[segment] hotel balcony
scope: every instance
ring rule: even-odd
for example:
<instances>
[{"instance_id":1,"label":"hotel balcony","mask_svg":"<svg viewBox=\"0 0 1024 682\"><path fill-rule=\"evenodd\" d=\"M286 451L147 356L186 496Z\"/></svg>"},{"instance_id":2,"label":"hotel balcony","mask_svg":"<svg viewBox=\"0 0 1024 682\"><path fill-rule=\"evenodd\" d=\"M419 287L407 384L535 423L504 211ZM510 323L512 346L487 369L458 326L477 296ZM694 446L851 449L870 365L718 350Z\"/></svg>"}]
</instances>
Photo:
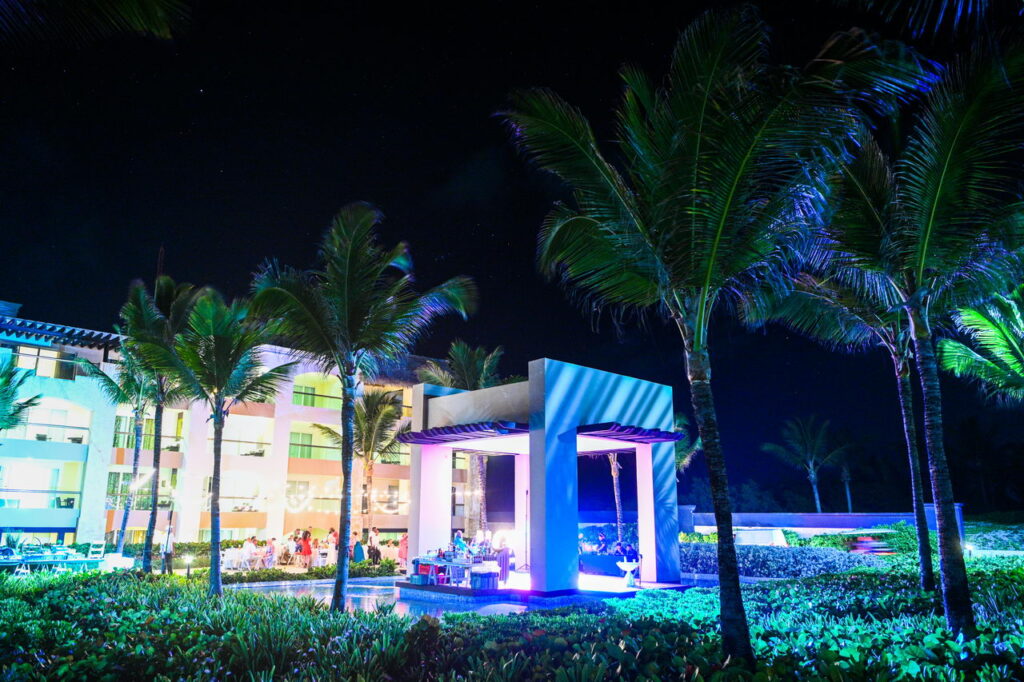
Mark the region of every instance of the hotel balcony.
<instances>
[{"instance_id":1,"label":"hotel balcony","mask_svg":"<svg viewBox=\"0 0 1024 682\"><path fill-rule=\"evenodd\" d=\"M5 457L19 457L76 461L86 461L89 436L89 428L30 422L4 432L6 437L0 439L0 454Z\"/></svg>"},{"instance_id":2,"label":"hotel balcony","mask_svg":"<svg viewBox=\"0 0 1024 682\"><path fill-rule=\"evenodd\" d=\"M77 526L80 512L81 496L80 491L4 488L0 490L0 527L30 531L48 532L72 530Z\"/></svg>"}]
</instances>

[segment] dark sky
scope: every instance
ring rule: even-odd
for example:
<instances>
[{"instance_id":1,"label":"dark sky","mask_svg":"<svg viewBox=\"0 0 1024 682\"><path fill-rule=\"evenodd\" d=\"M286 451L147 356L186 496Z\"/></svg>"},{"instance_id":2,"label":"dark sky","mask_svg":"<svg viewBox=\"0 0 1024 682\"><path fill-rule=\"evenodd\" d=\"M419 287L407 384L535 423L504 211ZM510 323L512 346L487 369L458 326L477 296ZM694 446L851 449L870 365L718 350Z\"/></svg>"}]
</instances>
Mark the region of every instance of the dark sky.
<instances>
[{"instance_id":1,"label":"dark sky","mask_svg":"<svg viewBox=\"0 0 1024 682\"><path fill-rule=\"evenodd\" d=\"M514 87L549 86L583 108L604 135L619 88L615 70L626 60L662 74L676 34L703 6L699 3L666 3L659 10L636 3L561 15L542 3L481 3L458 13L433 4L373 13L346 3L224 3L199 3L187 31L171 43L124 36L76 49L9 50L0 56L0 230L0 299L23 302L22 317L101 329L109 329L131 278L152 279L159 245L166 247L166 271L177 279L215 286L230 296L245 294L252 270L267 256L299 266L309 265L317 239L336 209L352 200L371 201L385 211L384 238L408 240L424 287L456 274L473 275L482 290L481 312L469 322L445 321L417 350L441 356L453 337L507 349L504 373L524 373L527 360L546 356L672 384L679 408L689 412L679 338L658 321L619 336L609 324L593 327L556 286L542 281L533 265L536 232L547 207L564 192L557 183L524 165L494 115ZM780 329L752 334L720 319L713 328L712 348L718 406L727 454L737 480L752 479L777 492L806 485L797 475L763 459L758 444L775 437L783 419L816 412L853 434L869 452L859 477L886 478L903 494L901 436L890 370L881 355L837 356ZM830 3L790 2L766 6L779 59L804 62L832 31L854 25L883 28L869 17L838 13ZM985 411L970 387L947 381L948 423ZM1013 415L989 410L984 419L1000 425Z\"/></svg>"}]
</instances>

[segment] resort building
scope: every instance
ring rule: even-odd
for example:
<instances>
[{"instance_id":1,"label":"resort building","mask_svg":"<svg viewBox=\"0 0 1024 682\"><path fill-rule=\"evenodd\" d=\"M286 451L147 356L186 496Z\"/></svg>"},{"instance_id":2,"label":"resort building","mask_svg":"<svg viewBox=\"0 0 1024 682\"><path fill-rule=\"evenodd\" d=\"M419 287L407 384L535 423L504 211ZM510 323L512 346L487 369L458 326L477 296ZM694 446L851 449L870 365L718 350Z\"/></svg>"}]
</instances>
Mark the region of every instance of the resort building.
<instances>
[{"instance_id":1,"label":"resort building","mask_svg":"<svg viewBox=\"0 0 1024 682\"><path fill-rule=\"evenodd\" d=\"M13 356L17 366L35 372L23 386L22 397L42 396L24 425L0 433L0 534L31 534L44 541L85 542L114 539L130 489L134 436L129 409L111 404L94 379L84 375L78 361L84 358L113 374L119 338L116 334L20 319L17 305L0 302L0 358ZM282 537L297 528L310 529L321 538L340 521L341 453L314 428L315 423L340 429L340 382L300 363L273 403L236 405L226 422L222 452L221 507L222 538ZM164 411L159 479L158 535L173 527L177 541L206 541L210 527L209 497L212 468L212 425L202 404L168 406ZM376 525L387 538L409 528L410 461L407 447L396 458L375 462L371 491L366 489L362 464L357 457L354 468L353 530ZM140 462L141 483L128 519L128 542L142 542L149 517L154 425L151 413L145 422ZM388 368L366 385L401 392L410 417L415 370L425 359L413 355L405 365ZM462 528L467 459L460 454L452 460L450 495L436 501L451 517L451 527ZM293 359L288 348L266 347L263 362L270 367Z\"/></svg>"}]
</instances>

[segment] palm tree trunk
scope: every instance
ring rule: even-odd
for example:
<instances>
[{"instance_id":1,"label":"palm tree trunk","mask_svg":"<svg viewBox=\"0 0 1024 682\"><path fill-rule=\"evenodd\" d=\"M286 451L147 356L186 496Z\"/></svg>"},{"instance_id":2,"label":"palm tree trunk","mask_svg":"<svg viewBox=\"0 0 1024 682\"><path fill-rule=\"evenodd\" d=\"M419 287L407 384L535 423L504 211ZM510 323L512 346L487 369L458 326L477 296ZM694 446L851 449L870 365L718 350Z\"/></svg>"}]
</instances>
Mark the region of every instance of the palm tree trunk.
<instances>
[{"instance_id":1,"label":"palm tree trunk","mask_svg":"<svg viewBox=\"0 0 1024 682\"><path fill-rule=\"evenodd\" d=\"M221 540L220 514L219 503L221 468L221 453L224 423L223 405L217 404L215 408L215 413L213 419L214 432L213 451L213 473L211 481L210 515L211 523L210 546L210 569L209 596L221 597L223 592L221 574L220 544Z\"/></svg>"},{"instance_id":2,"label":"palm tree trunk","mask_svg":"<svg viewBox=\"0 0 1024 682\"><path fill-rule=\"evenodd\" d=\"M937 528L942 595L947 624L956 633L972 639L976 634L976 630L965 566L955 513L953 494L947 459L945 455L942 419L941 391L932 337L926 320L918 310L912 310L911 318L917 365L922 388L925 434Z\"/></svg>"},{"instance_id":3,"label":"palm tree trunk","mask_svg":"<svg viewBox=\"0 0 1024 682\"><path fill-rule=\"evenodd\" d=\"M488 529L487 506L487 497L486 493L487 479L487 457L484 455L478 455L477 483L478 487L479 525L479 529L486 533Z\"/></svg>"},{"instance_id":4,"label":"palm tree trunk","mask_svg":"<svg viewBox=\"0 0 1024 682\"><path fill-rule=\"evenodd\" d=\"M936 589L929 533L924 500L924 488L917 442L916 421L914 411L912 386L907 361L894 357L897 379L898 394L902 416L910 470L912 502L917 540L920 570L919 575L922 590L932 592Z\"/></svg>"},{"instance_id":5,"label":"palm tree trunk","mask_svg":"<svg viewBox=\"0 0 1024 682\"><path fill-rule=\"evenodd\" d=\"M368 531L372 529L373 525L373 511L374 503L373 480L373 471L374 463L372 459L368 458L365 461L365 471L367 495L368 499L367 510L364 526Z\"/></svg>"},{"instance_id":6,"label":"palm tree trunk","mask_svg":"<svg viewBox=\"0 0 1024 682\"><path fill-rule=\"evenodd\" d=\"M692 349L692 344L684 337L687 348L686 357L688 378L691 390L691 399L700 436L702 440L708 472L718 536L717 545L721 627L724 654L735 659L742 659L752 666L754 659L740 585L732 521L732 505L729 497L728 482L723 451L718 430L717 417L710 380L711 376L710 360L706 349Z\"/></svg>"},{"instance_id":7,"label":"palm tree trunk","mask_svg":"<svg viewBox=\"0 0 1024 682\"><path fill-rule=\"evenodd\" d=\"M140 452L142 443L143 423L143 419L140 413L136 410L134 422L134 437L135 439L133 453L131 483L125 501L116 551L118 554L122 554L124 549L126 532L128 522L128 518L133 505L134 492L137 483Z\"/></svg>"},{"instance_id":8,"label":"palm tree trunk","mask_svg":"<svg viewBox=\"0 0 1024 682\"><path fill-rule=\"evenodd\" d=\"M354 450L355 411L356 389L356 375L353 367L352 372L346 372L342 380L342 409L341 413L342 455L342 483L340 521L341 542L339 548L336 576L331 606L331 611L344 611L349 573L349 551L351 544L351 510L352 474ZM355 362L350 358L351 367Z\"/></svg>"},{"instance_id":9,"label":"palm tree trunk","mask_svg":"<svg viewBox=\"0 0 1024 682\"><path fill-rule=\"evenodd\" d=\"M151 506L144 543L142 570L147 573L152 572L152 557L158 509L158 504L162 438L163 402L159 400L155 403L154 416L154 429L153 466L154 472L150 488Z\"/></svg>"},{"instance_id":10,"label":"palm tree trunk","mask_svg":"<svg viewBox=\"0 0 1024 682\"><path fill-rule=\"evenodd\" d=\"M808 478L812 489L817 513L822 513L822 509L819 492L817 476L815 472L810 472Z\"/></svg>"},{"instance_id":11,"label":"palm tree trunk","mask_svg":"<svg viewBox=\"0 0 1024 682\"><path fill-rule=\"evenodd\" d=\"M617 540L620 544L623 540L623 514L621 498L621 491L619 473L619 468L616 453L610 453L608 457L611 469L611 473L613 481L613 491L616 513L616 524Z\"/></svg>"},{"instance_id":12,"label":"palm tree trunk","mask_svg":"<svg viewBox=\"0 0 1024 682\"><path fill-rule=\"evenodd\" d=\"M853 514L852 500L849 476L845 476L843 481L844 485L846 498L848 509L848 513Z\"/></svg>"}]
</instances>

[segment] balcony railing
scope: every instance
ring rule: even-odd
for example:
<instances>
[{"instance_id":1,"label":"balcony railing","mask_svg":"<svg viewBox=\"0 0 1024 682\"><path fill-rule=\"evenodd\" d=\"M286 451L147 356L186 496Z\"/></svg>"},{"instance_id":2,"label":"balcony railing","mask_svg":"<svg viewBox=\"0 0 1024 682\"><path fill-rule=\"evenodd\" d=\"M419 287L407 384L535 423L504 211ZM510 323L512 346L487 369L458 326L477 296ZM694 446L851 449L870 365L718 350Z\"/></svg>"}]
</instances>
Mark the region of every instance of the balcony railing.
<instances>
[{"instance_id":1,"label":"balcony railing","mask_svg":"<svg viewBox=\"0 0 1024 682\"><path fill-rule=\"evenodd\" d=\"M342 397L295 390L293 392L292 401L294 405L341 410Z\"/></svg>"},{"instance_id":2,"label":"balcony railing","mask_svg":"<svg viewBox=\"0 0 1024 682\"><path fill-rule=\"evenodd\" d=\"M76 509L80 507L81 493L77 491L0 488L0 508L29 509Z\"/></svg>"},{"instance_id":3,"label":"balcony railing","mask_svg":"<svg viewBox=\"0 0 1024 682\"><path fill-rule=\"evenodd\" d=\"M25 440L79 444L88 444L89 428L83 427L28 422L3 432L4 437Z\"/></svg>"},{"instance_id":4,"label":"balcony railing","mask_svg":"<svg viewBox=\"0 0 1024 682\"><path fill-rule=\"evenodd\" d=\"M135 494L132 505L132 510L143 511L150 511L152 508L152 500L148 486ZM109 510L124 510L128 494L108 494L106 497L106 504L105 508ZM172 500L170 496L158 496L157 510L171 510Z\"/></svg>"},{"instance_id":5,"label":"balcony railing","mask_svg":"<svg viewBox=\"0 0 1024 682\"><path fill-rule=\"evenodd\" d=\"M183 452L185 448L185 440L175 435L163 434L161 441L161 450L167 452ZM133 449L135 442L135 436L134 432L115 431L113 446L117 448ZM152 450L155 446L155 438L153 433L144 433L142 450Z\"/></svg>"},{"instance_id":6,"label":"balcony railing","mask_svg":"<svg viewBox=\"0 0 1024 682\"><path fill-rule=\"evenodd\" d=\"M250 497L222 496L219 499L219 507L221 512L261 512L265 511L265 500L262 498ZM210 511L210 498L207 496L204 506L204 511Z\"/></svg>"},{"instance_id":7,"label":"balcony railing","mask_svg":"<svg viewBox=\"0 0 1024 682\"><path fill-rule=\"evenodd\" d=\"M259 441L231 440L224 439L221 445L221 451L222 455L229 455L259 457L264 457L270 452L270 443ZM213 442L211 439L208 443L208 453L213 454Z\"/></svg>"},{"instance_id":8,"label":"balcony railing","mask_svg":"<svg viewBox=\"0 0 1024 682\"><path fill-rule=\"evenodd\" d=\"M289 443L289 457L305 459L313 459L333 461L341 461L341 449L335 446L330 446L294 443Z\"/></svg>"}]
</instances>

